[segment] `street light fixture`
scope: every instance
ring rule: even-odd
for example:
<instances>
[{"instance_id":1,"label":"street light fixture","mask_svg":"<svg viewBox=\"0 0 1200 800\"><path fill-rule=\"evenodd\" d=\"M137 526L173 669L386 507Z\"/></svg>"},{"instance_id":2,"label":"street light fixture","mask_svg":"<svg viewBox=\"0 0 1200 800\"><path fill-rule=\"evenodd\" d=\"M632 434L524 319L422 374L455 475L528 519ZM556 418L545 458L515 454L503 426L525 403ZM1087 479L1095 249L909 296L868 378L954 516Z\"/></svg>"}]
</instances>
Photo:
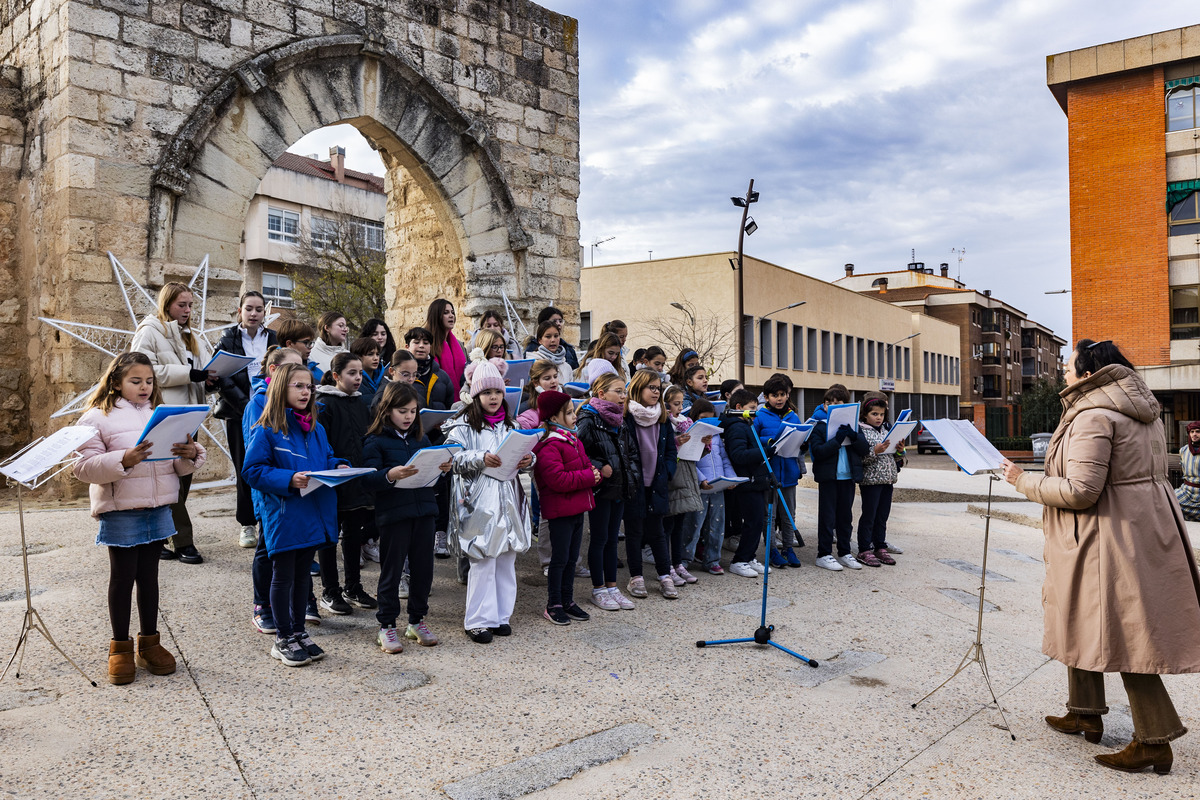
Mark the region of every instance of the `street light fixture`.
<instances>
[{"instance_id":1,"label":"street light fixture","mask_svg":"<svg viewBox=\"0 0 1200 800\"><path fill-rule=\"evenodd\" d=\"M781 312L799 307L806 304L806 300L797 302L763 315L763 318L767 318Z\"/></svg>"},{"instance_id":2,"label":"street light fixture","mask_svg":"<svg viewBox=\"0 0 1200 800\"><path fill-rule=\"evenodd\" d=\"M745 341L744 308L744 271L743 267L744 241L745 236L754 232L758 226L749 217L749 206L759 200L759 193L753 190L755 180L751 179L745 197L730 197L734 206L743 209L740 223L736 264L731 259L731 264L737 272L736 295L737 316L736 321L736 357L739 382L745 383Z\"/></svg>"},{"instance_id":3,"label":"street light fixture","mask_svg":"<svg viewBox=\"0 0 1200 800\"><path fill-rule=\"evenodd\" d=\"M678 302L671 302L670 305L675 308L681 311L687 315L693 328L695 327L695 317L684 305Z\"/></svg>"},{"instance_id":4,"label":"street light fixture","mask_svg":"<svg viewBox=\"0 0 1200 800\"><path fill-rule=\"evenodd\" d=\"M888 346L894 346L899 344L903 342L914 338L921 335L921 331L910 335L901 339L895 342Z\"/></svg>"},{"instance_id":5,"label":"street light fixture","mask_svg":"<svg viewBox=\"0 0 1200 800\"><path fill-rule=\"evenodd\" d=\"M1043 293L1047 295L1056 294L1067 294L1071 293L1071 289L1063 289L1061 290L1047 291Z\"/></svg>"}]
</instances>

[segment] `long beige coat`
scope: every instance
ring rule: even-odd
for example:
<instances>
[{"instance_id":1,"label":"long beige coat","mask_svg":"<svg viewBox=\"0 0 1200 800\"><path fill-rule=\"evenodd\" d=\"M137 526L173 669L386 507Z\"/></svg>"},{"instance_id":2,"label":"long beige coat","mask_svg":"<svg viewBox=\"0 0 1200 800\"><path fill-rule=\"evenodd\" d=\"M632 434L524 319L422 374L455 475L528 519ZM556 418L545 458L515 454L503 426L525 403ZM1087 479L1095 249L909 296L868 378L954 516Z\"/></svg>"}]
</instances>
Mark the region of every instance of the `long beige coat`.
<instances>
[{"instance_id":1,"label":"long beige coat","mask_svg":"<svg viewBox=\"0 0 1200 800\"><path fill-rule=\"evenodd\" d=\"M184 342L177 322L164 323L153 315L148 315L138 324L130 349L144 353L150 359L165 404L181 405L206 403L204 384L192 382L190 378L190 370L203 368L212 357L212 350L203 336L193 331L193 337L197 344L198 353L192 353Z\"/></svg>"},{"instance_id":2,"label":"long beige coat","mask_svg":"<svg viewBox=\"0 0 1200 800\"><path fill-rule=\"evenodd\" d=\"M1046 576L1043 588L1044 624L1043 653L1069 666L1093 671L1170 674L1200 672L1200 579L1179 507L1166 477L1166 445L1159 404L1137 372L1114 363L1062 391L1064 414L1047 450L1045 475L1023 472L1015 486L1030 499L1043 504Z\"/></svg>"}]
</instances>

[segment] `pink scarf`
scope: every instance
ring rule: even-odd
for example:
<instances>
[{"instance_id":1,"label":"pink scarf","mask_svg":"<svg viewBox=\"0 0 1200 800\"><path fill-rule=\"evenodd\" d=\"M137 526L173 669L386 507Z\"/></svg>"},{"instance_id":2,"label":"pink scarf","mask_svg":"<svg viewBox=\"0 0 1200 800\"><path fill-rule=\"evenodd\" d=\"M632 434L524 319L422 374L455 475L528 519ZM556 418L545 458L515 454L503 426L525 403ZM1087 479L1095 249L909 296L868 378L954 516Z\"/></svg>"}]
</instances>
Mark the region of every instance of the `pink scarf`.
<instances>
[{"instance_id":1,"label":"pink scarf","mask_svg":"<svg viewBox=\"0 0 1200 800\"><path fill-rule=\"evenodd\" d=\"M588 405L594 409L605 422L614 427L620 428L623 422L623 416L621 404L605 400L601 398L593 398L589 401Z\"/></svg>"},{"instance_id":2,"label":"pink scarf","mask_svg":"<svg viewBox=\"0 0 1200 800\"><path fill-rule=\"evenodd\" d=\"M467 357L455 335L452 331L448 336L440 352L436 354L438 363L447 374L454 389L454 397L460 394L465 368L467 364Z\"/></svg>"},{"instance_id":3,"label":"pink scarf","mask_svg":"<svg viewBox=\"0 0 1200 800\"><path fill-rule=\"evenodd\" d=\"M494 427L504 423L506 416L506 409L502 405L494 414L484 416L485 421Z\"/></svg>"},{"instance_id":4,"label":"pink scarf","mask_svg":"<svg viewBox=\"0 0 1200 800\"><path fill-rule=\"evenodd\" d=\"M630 399L628 405L629 411L633 417L637 425L643 427L648 427L659 423L661 415L661 405L657 404L648 407Z\"/></svg>"},{"instance_id":5,"label":"pink scarf","mask_svg":"<svg viewBox=\"0 0 1200 800\"><path fill-rule=\"evenodd\" d=\"M314 417L310 414L301 414L293 411L293 415L298 424L303 432L307 434L311 431L314 425Z\"/></svg>"}]
</instances>

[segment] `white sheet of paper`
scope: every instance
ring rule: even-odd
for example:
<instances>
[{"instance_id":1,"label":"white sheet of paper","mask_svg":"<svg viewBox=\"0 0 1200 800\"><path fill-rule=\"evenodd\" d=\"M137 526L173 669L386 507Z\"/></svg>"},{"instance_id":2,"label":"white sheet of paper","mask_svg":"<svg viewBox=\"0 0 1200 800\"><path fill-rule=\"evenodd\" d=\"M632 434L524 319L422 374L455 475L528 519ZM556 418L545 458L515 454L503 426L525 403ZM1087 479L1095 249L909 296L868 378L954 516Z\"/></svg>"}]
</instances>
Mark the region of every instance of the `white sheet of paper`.
<instances>
[{"instance_id":1,"label":"white sheet of paper","mask_svg":"<svg viewBox=\"0 0 1200 800\"><path fill-rule=\"evenodd\" d=\"M785 423L783 427L783 431L775 442L774 447L776 455L785 458L796 458L800 456L801 448L813 429L813 425L804 424L800 425Z\"/></svg>"},{"instance_id":2,"label":"white sheet of paper","mask_svg":"<svg viewBox=\"0 0 1200 800\"><path fill-rule=\"evenodd\" d=\"M234 354L218 349L210 361L202 368L208 371L215 371L219 377L225 378L237 373L256 360L253 356L245 356Z\"/></svg>"},{"instance_id":3,"label":"white sheet of paper","mask_svg":"<svg viewBox=\"0 0 1200 800\"><path fill-rule=\"evenodd\" d=\"M344 469L325 470L308 472L309 481L307 486L299 491L302 496L306 496L322 486L336 486L363 475L375 472L373 468L348 468Z\"/></svg>"},{"instance_id":4,"label":"white sheet of paper","mask_svg":"<svg viewBox=\"0 0 1200 800\"><path fill-rule=\"evenodd\" d=\"M530 370L535 361L534 359L523 359L519 360L507 360L508 368L505 377L506 385L511 386L519 386L528 382L530 377Z\"/></svg>"},{"instance_id":5,"label":"white sheet of paper","mask_svg":"<svg viewBox=\"0 0 1200 800\"><path fill-rule=\"evenodd\" d=\"M442 464L451 460L455 454L464 450L460 445L443 445L445 446L423 448L415 453L404 466L414 467L418 469L418 473L407 478L400 479L393 482L394 488L407 489L426 488L432 486L439 478L443 474L439 468Z\"/></svg>"},{"instance_id":6,"label":"white sheet of paper","mask_svg":"<svg viewBox=\"0 0 1200 800\"><path fill-rule=\"evenodd\" d=\"M905 422L910 419L912 413L912 409L905 409L900 412L896 419L896 423Z\"/></svg>"},{"instance_id":7,"label":"white sheet of paper","mask_svg":"<svg viewBox=\"0 0 1200 800\"><path fill-rule=\"evenodd\" d=\"M583 382L572 382L564 385L562 391L572 397L585 397L590 391L590 385Z\"/></svg>"},{"instance_id":8,"label":"white sheet of paper","mask_svg":"<svg viewBox=\"0 0 1200 800\"><path fill-rule=\"evenodd\" d=\"M77 425L63 428L53 433L9 463L0 467L0 473L28 487L41 475L58 465L80 446L98 433L94 427Z\"/></svg>"},{"instance_id":9,"label":"white sheet of paper","mask_svg":"<svg viewBox=\"0 0 1200 800\"><path fill-rule=\"evenodd\" d=\"M1004 457L968 420L939 419L921 421L925 427L963 471L973 475L983 471L1002 469Z\"/></svg>"},{"instance_id":10,"label":"white sheet of paper","mask_svg":"<svg viewBox=\"0 0 1200 800\"><path fill-rule=\"evenodd\" d=\"M690 439L678 448L678 459L688 461L697 461L703 456L703 438L707 436L719 436L724 431L719 426L704 421L696 421L686 433L690 435Z\"/></svg>"},{"instance_id":11,"label":"white sheet of paper","mask_svg":"<svg viewBox=\"0 0 1200 800\"><path fill-rule=\"evenodd\" d=\"M826 436L828 440L835 438L837 432L843 424L850 426L853 431L858 431L860 407L858 403L830 405ZM848 446L850 440L846 439L842 441L842 446Z\"/></svg>"},{"instance_id":12,"label":"white sheet of paper","mask_svg":"<svg viewBox=\"0 0 1200 800\"><path fill-rule=\"evenodd\" d=\"M730 477L722 476L710 482L711 490L716 491L732 488L747 482L750 479L739 477Z\"/></svg>"},{"instance_id":13,"label":"white sheet of paper","mask_svg":"<svg viewBox=\"0 0 1200 800\"><path fill-rule=\"evenodd\" d=\"M541 430L524 431L516 430L509 433L494 452L501 460L501 467L488 467L484 469L483 474L502 481L512 480L519 471L518 463L532 451L540 439Z\"/></svg>"},{"instance_id":14,"label":"white sheet of paper","mask_svg":"<svg viewBox=\"0 0 1200 800\"><path fill-rule=\"evenodd\" d=\"M139 438L137 444L149 440L152 444L152 449L146 460L151 461L171 460L175 458L171 451L175 444L184 442L189 435L195 438L195 434L209 413L210 407L206 405L161 405L156 407L147 427Z\"/></svg>"},{"instance_id":15,"label":"white sheet of paper","mask_svg":"<svg viewBox=\"0 0 1200 800\"><path fill-rule=\"evenodd\" d=\"M902 442L909 436L919 423L916 421L902 421L895 424L890 430L884 442L889 445L883 454L894 454Z\"/></svg>"}]
</instances>

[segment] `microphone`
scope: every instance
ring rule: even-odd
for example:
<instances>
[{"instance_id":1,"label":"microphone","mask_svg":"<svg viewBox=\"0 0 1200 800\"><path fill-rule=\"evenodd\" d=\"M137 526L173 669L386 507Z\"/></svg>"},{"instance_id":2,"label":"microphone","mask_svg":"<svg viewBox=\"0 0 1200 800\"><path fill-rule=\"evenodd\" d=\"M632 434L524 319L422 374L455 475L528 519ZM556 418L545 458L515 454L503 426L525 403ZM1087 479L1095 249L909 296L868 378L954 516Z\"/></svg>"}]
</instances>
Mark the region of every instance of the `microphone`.
<instances>
[{"instance_id":1,"label":"microphone","mask_svg":"<svg viewBox=\"0 0 1200 800\"><path fill-rule=\"evenodd\" d=\"M756 415L756 410L750 409L744 409L741 413L742 418L748 420Z\"/></svg>"}]
</instances>

